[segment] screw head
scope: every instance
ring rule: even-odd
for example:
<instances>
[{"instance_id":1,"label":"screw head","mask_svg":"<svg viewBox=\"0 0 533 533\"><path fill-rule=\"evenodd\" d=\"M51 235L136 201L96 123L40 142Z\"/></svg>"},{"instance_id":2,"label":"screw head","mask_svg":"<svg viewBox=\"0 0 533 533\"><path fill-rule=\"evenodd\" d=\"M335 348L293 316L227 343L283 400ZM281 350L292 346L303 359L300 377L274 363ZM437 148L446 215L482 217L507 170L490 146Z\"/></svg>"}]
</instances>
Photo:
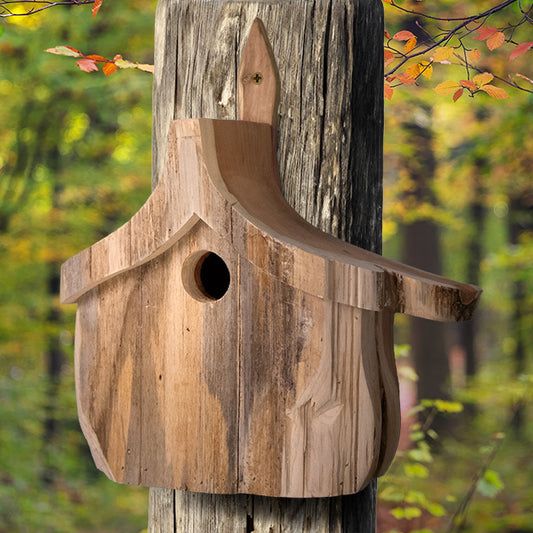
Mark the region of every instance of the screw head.
<instances>
[{"instance_id":1,"label":"screw head","mask_svg":"<svg viewBox=\"0 0 533 533\"><path fill-rule=\"evenodd\" d=\"M263 81L263 77L262 73L258 72L254 73L256 74L253 74L252 78L251 78L254 83L258 85Z\"/></svg>"}]
</instances>

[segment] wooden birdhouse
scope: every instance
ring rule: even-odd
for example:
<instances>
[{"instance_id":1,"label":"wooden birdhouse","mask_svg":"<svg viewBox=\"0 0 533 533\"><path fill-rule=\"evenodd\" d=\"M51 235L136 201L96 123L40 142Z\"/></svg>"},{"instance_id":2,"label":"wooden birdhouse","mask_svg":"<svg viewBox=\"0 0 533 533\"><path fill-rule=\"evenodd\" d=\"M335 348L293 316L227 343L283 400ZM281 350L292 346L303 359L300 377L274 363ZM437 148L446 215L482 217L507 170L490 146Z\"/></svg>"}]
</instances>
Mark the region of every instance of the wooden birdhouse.
<instances>
[{"instance_id":1,"label":"wooden birdhouse","mask_svg":"<svg viewBox=\"0 0 533 533\"><path fill-rule=\"evenodd\" d=\"M439 277L384 258L331 237L308 224L286 202L280 190L274 131L279 92L277 70L261 23L255 21L238 71L240 121L195 119L172 122L170 129L166 170L146 204L124 226L67 261L62 268L61 301L78 304L75 341L76 386L80 421L97 466L111 479L122 483L214 493L246 493L282 497L319 497L355 493L388 468L397 448L400 425L398 386L393 349L393 317L396 312L437 320L469 320L480 292L478 288Z\"/></svg>"}]
</instances>

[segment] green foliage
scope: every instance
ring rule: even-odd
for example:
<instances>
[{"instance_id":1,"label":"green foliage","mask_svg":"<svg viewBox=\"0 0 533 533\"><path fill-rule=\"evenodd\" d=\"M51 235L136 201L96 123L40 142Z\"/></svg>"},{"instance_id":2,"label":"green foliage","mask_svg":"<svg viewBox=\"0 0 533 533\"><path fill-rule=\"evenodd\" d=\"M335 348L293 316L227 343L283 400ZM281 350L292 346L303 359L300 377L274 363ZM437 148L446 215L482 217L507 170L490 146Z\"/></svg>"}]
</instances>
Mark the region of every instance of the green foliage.
<instances>
[{"instance_id":1,"label":"green foliage","mask_svg":"<svg viewBox=\"0 0 533 533\"><path fill-rule=\"evenodd\" d=\"M108 233L130 217L148 196L150 188L151 78L124 71L112 78L82 76L77 69L42 51L64 39L81 47L114 50L120 47L150 62L153 46L153 18L155 2L134 0L127 11L110 3L105 21L91 18L89 9L55 9L38 16L0 24L3 34L0 40L2 67L0 74L0 124L0 272L0 421L0 532L136 532L147 527L147 490L122 486L112 483L96 470L77 421L72 356L75 309L59 307L54 280L61 262ZM64 359L59 376L50 381L47 360L51 345L59 345ZM53 422L53 432L45 428Z\"/></svg>"}]
</instances>

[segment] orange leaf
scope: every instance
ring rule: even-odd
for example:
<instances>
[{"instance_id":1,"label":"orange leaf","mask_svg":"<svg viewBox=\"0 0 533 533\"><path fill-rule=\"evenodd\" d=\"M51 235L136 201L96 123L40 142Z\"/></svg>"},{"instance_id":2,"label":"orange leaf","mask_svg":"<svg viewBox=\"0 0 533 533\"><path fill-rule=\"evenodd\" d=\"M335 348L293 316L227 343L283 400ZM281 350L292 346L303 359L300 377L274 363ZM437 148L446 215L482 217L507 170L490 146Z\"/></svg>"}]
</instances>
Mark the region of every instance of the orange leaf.
<instances>
[{"instance_id":1,"label":"orange leaf","mask_svg":"<svg viewBox=\"0 0 533 533\"><path fill-rule=\"evenodd\" d=\"M117 67L114 63L110 62L106 62L103 67L102 69L105 75L110 75L114 73L117 69Z\"/></svg>"},{"instance_id":2,"label":"orange leaf","mask_svg":"<svg viewBox=\"0 0 533 533\"><path fill-rule=\"evenodd\" d=\"M388 39L390 40L391 38L389 33L386 29L384 32L384 36Z\"/></svg>"},{"instance_id":3,"label":"orange leaf","mask_svg":"<svg viewBox=\"0 0 533 533\"><path fill-rule=\"evenodd\" d=\"M521 55L525 53L532 47L533 47L533 42L525 42L518 44L513 50L513 51L510 56L509 61L512 61Z\"/></svg>"},{"instance_id":4,"label":"orange leaf","mask_svg":"<svg viewBox=\"0 0 533 533\"><path fill-rule=\"evenodd\" d=\"M448 80L437 85L434 89L435 92L440 95L446 95L454 93L458 89L460 88L460 85L456 82L449 80Z\"/></svg>"},{"instance_id":5,"label":"orange leaf","mask_svg":"<svg viewBox=\"0 0 533 533\"><path fill-rule=\"evenodd\" d=\"M505 40L505 36L503 32L497 32L489 37L486 42L487 46L491 51L499 47L503 44Z\"/></svg>"},{"instance_id":6,"label":"orange leaf","mask_svg":"<svg viewBox=\"0 0 533 533\"><path fill-rule=\"evenodd\" d=\"M479 50L478 49L474 49L467 53L467 55L468 59L472 62L477 62L480 58L481 54Z\"/></svg>"},{"instance_id":7,"label":"orange leaf","mask_svg":"<svg viewBox=\"0 0 533 533\"><path fill-rule=\"evenodd\" d=\"M445 61L452 55L454 50L453 47L439 47L434 50L434 53L432 59L435 62L439 63L443 61Z\"/></svg>"},{"instance_id":8,"label":"orange leaf","mask_svg":"<svg viewBox=\"0 0 533 533\"><path fill-rule=\"evenodd\" d=\"M406 69L405 73L408 77L412 79L416 79L420 73L421 71L421 65L422 64L418 63L413 65Z\"/></svg>"},{"instance_id":9,"label":"orange leaf","mask_svg":"<svg viewBox=\"0 0 533 533\"><path fill-rule=\"evenodd\" d=\"M101 56L97 55L88 55L86 57L95 61L96 62L107 62L107 59Z\"/></svg>"},{"instance_id":10,"label":"orange leaf","mask_svg":"<svg viewBox=\"0 0 533 533\"><path fill-rule=\"evenodd\" d=\"M471 91L475 91L477 88L476 84L473 81L469 80L460 80L460 84L464 87L465 87L471 90Z\"/></svg>"},{"instance_id":11,"label":"orange leaf","mask_svg":"<svg viewBox=\"0 0 533 533\"><path fill-rule=\"evenodd\" d=\"M403 41L407 41L414 38L416 39L415 35L411 32L406 30L402 30L402 31L396 33L393 38L394 40Z\"/></svg>"},{"instance_id":12,"label":"orange leaf","mask_svg":"<svg viewBox=\"0 0 533 533\"><path fill-rule=\"evenodd\" d=\"M392 0L383 0L384 3L387 3L392 4Z\"/></svg>"},{"instance_id":13,"label":"orange leaf","mask_svg":"<svg viewBox=\"0 0 533 533\"><path fill-rule=\"evenodd\" d=\"M85 58L78 60L76 63L80 69L86 72L97 71L98 71L98 68L94 60L86 58Z\"/></svg>"},{"instance_id":14,"label":"orange leaf","mask_svg":"<svg viewBox=\"0 0 533 533\"><path fill-rule=\"evenodd\" d=\"M52 48L51 48L44 50L47 52L58 55L62 55L72 57L82 57L83 55L81 52L71 47L67 46L60 46Z\"/></svg>"},{"instance_id":15,"label":"orange leaf","mask_svg":"<svg viewBox=\"0 0 533 533\"><path fill-rule=\"evenodd\" d=\"M465 89L461 88L454 93L453 97L453 101L456 102L463 94L464 90Z\"/></svg>"},{"instance_id":16,"label":"orange leaf","mask_svg":"<svg viewBox=\"0 0 533 533\"><path fill-rule=\"evenodd\" d=\"M416 79L412 77L406 72L404 72L397 77L397 79L401 81L402 83L410 85L415 83L416 81Z\"/></svg>"},{"instance_id":17,"label":"orange leaf","mask_svg":"<svg viewBox=\"0 0 533 533\"><path fill-rule=\"evenodd\" d=\"M473 38L475 40L481 41L486 39L497 32L499 31L496 27L482 27L478 32L478 36Z\"/></svg>"},{"instance_id":18,"label":"orange leaf","mask_svg":"<svg viewBox=\"0 0 533 533\"><path fill-rule=\"evenodd\" d=\"M385 62L384 65L386 66L390 64L394 60L394 56L393 52L389 50L385 50L384 53L384 58Z\"/></svg>"},{"instance_id":19,"label":"orange leaf","mask_svg":"<svg viewBox=\"0 0 533 533\"><path fill-rule=\"evenodd\" d=\"M102 4L102 1L104 0L94 0L94 5L93 3L92 11L93 17L95 17L99 10Z\"/></svg>"},{"instance_id":20,"label":"orange leaf","mask_svg":"<svg viewBox=\"0 0 533 533\"><path fill-rule=\"evenodd\" d=\"M509 96L504 89L499 88L492 85L484 85L479 89L485 91L490 96L496 99L504 99L509 98Z\"/></svg>"},{"instance_id":21,"label":"orange leaf","mask_svg":"<svg viewBox=\"0 0 533 533\"><path fill-rule=\"evenodd\" d=\"M384 84L384 96L389 100L391 100L394 90L393 89L390 85L386 84Z\"/></svg>"},{"instance_id":22,"label":"orange leaf","mask_svg":"<svg viewBox=\"0 0 533 533\"><path fill-rule=\"evenodd\" d=\"M473 77L473 82L479 87L488 83L494 78L493 74L492 74L488 72L484 72Z\"/></svg>"},{"instance_id":23,"label":"orange leaf","mask_svg":"<svg viewBox=\"0 0 533 533\"><path fill-rule=\"evenodd\" d=\"M417 43L417 41L416 37L413 37L406 42L405 47L405 53L407 54L414 49Z\"/></svg>"}]
</instances>

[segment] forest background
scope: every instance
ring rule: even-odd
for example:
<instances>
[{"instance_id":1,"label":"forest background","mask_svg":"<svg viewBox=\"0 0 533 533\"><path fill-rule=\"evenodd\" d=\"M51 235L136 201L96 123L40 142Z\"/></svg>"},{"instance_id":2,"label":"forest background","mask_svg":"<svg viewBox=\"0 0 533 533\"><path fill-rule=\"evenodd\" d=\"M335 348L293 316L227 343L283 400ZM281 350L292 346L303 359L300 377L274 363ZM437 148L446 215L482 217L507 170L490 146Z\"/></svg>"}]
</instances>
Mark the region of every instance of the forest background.
<instances>
[{"instance_id":1,"label":"forest background","mask_svg":"<svg viewBox=\"0 0 533 533\"><path fill-rule=\"evenodd\" d=\"M533 94L496 83L510 95L501 101L482 91L456 100L434 91L438 83L466 78L464 68L440 63L431 76L419 75L416 83L399 86L385 108L384 254L484 288L475 322L465 326L432 324L396 316L396 337L404 422L401 449L388 474L379 482L379 531L533 532L533 480L530 451L533 437L531 419L533 328ZM59 267L64 260L116 229L136 212L150 193L151 125L151 74L125 69L108 76L98 72L83 73L69 60L43 52L60 44L112 58L118 53L141 63L152 63L155 0L104 3L98 17L92 18L89 8L64 6L27 17L13 17L0 22L0 446L0 532L142 532L147 526L148 489L117 485L107 480L94 466L77 421L73 369L74 306L59 305ZM478 67L505 78L516 71L532 78L531 51L509 63L510 42L491 52L481 40L476 45L482 54ZM461 5L448 0L402 3L441 17L456 17L490 8L496 3L478 0ZM407 29L418 35L417 18L385 5L388 35ZM486 25L502 28L519 15L518 6L493 15ZM516 42L525 41L533 37L530 26L516 29Z\"/></svg>"}]
</instances>

